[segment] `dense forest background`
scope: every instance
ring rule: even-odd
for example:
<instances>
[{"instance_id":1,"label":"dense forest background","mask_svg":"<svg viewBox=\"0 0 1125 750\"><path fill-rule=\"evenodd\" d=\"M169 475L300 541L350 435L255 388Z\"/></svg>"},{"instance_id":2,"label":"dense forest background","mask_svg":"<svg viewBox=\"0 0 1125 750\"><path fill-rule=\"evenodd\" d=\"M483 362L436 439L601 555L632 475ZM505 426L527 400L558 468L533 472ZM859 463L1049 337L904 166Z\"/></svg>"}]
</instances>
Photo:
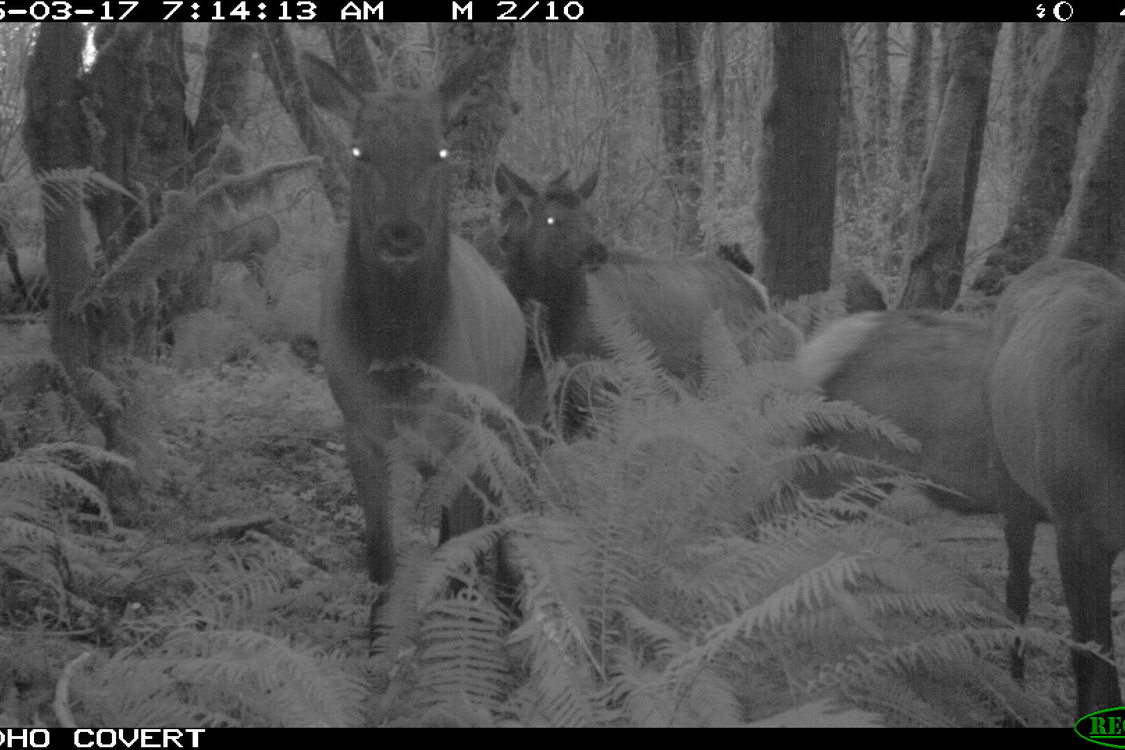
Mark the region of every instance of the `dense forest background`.
<instances>
[{"instance_id":1,"label":"dense forest background","mask_svg":"<svg viewBox=\"0 0 1125 750\"><path fill-rule=\"evenodd\" d=\"M509 463L507 526L524 572L522 618L515 625L478 597L445 597L443 582L498 535L467 535L433 555L436 484L399 466L401 564L385 629L371 648L365 635L371 591L360 570L362 526L340 444L340 419L317 362L320 271L348 219L347 144L340 124L317 115L296 69L302 49L332 61L358 88L429 85L469 49L485 49L492 61L449 133L458 177L452 225L501 269L493 175L501 162L540 186L568 170L575 183L597 171L599 184L587 204L608 247L655 257L681 257L737 243L800 338L844 312L847 279L865 276L890 307L952 309L983 316L1006 278L1047 254L1065 254L1120 271L1125 164L1125 32L1091 24L104 24L0 24L0 456L0 726L681 725L1058 725L1069 707L1065 618L1050 549L1036 551L1036 604L1028 627L1014 625L1003 612L999 531L935 511L914 488L895 493L887 514L851 521L802 505L776 520L796 455L792 436L828 407L793 392L786 346L746 367L715 355L702 391L682 394L621 334L638 363L613 432L547 444L528 426ZM1034 649L1026 688L1007 677L1004 651L1020 640ZM405 436L404 457L428 449ZM860 418L857 429L891 433Z\"/></svg>"}]
</instances>

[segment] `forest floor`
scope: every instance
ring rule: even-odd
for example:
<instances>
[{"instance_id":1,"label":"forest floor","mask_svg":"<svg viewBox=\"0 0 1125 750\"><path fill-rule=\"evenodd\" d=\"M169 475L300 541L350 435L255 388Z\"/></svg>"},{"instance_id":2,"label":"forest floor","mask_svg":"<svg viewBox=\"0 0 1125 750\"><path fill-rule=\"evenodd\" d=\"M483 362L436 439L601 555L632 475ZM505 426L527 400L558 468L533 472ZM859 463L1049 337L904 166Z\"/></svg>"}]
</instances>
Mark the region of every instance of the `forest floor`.
<instances>
[{"instance_id":1,"label":"forest floor","mask_svg":"<svg viewBox=\"0 0 1125 750\"><path fill-rule=\"evenodd\" d=\"M260 610L255 627L324 651L348 654L356 664L350 671L374 690L381 679L366 673L368 600L354 592L364 591L362 521L345 463L339 414L321 372L311 371L281 347L255 361L184 372L158 367L150 372L148 446L138 462L144 488L139 506L118 510L121 533L105 543L81 569L88 601L98 603L101 620L70 633L44 628L0 633L0 686L16 685L0 697L0 726L55 725L51 704L62 667L80 653L92 649L106 657L129 643L127 622L157 612L199 608L194 597L206 579L209 592L222 590L214 583L263 554L270 560L285 559L288 590L252 603ZM924 537L934 539L965 567L976 570L1002 598L1007 559L998 517L963 517L936 511L910 522ZM1053 527L1039 527L1033 558L1030 625L1065 634L1069 625L1055 560ZM1034 654L1028 660L1028 687L1070 716L1073 685L1068 654ZM402 542L425 546L430 540L420 533ZM1121 588L1115 592L1115 609L1121 610Z\"/></svg>"}]
</instances>

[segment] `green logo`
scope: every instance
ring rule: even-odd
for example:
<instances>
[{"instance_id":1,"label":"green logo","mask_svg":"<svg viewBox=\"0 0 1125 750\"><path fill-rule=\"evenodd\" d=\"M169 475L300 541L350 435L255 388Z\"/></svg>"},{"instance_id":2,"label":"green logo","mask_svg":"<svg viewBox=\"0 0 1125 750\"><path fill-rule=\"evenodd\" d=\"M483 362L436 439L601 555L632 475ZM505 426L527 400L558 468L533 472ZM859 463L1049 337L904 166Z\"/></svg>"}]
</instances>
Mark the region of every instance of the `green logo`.
<instances>
[{"instance_id":1,"label":"green logo","mask_svg":"<svg viewBox=\"0 0 1125 750\"><path fill-rule=\"evenodd\" d=\"M1109 747L1125 748L1125 707L1117 707L1094 712L1080 718L1074 725L1074 729L1079 736L1093 743Z\"/></svg>"}]
</instances>

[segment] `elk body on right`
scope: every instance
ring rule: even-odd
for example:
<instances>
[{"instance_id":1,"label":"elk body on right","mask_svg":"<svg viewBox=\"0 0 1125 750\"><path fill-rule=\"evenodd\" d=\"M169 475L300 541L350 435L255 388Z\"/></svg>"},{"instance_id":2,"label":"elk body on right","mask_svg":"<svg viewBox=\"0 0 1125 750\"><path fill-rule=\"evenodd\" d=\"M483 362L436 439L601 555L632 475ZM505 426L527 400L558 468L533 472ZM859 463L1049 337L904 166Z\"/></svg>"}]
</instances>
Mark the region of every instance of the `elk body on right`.
<instances>
[{"instance_id":1,"label":"elk body on right","mask_svg":"<svg viewBox=\"0 0 1125 750\"><path fill-rule=\"evenodd\" d=\"M994 321L992 353L987 380L987 403L997 449L1010 475L1035 502L1007 503L1002 507L1010 559L1008 605L1021 620L1027 614L1030 582L1029 564L1037 519L1044 509L1055 522L1059 568L1075 641L1094 641L1112 656L1111 569L1125 542L1125 282L1103 269L1075 260L1053 259L1039 262L1014 279L1000 299ZM1072 655L1078 716L1122 704L1116 666L1093 654L1076 649Z\"/></svg>"},{"instance_id":2,"label":"elk body on right","mask_svg":"<svg viewBox=\"0 0 1125 750\"><path fill-rule=\"evenodd\" d=\"M1040 262L1015 278L1001 298L991 323L931 313L902 311L853 315L830 325L802 349L796 361L803 380L832 399L850 400L898 425L921 442L920 454L897 451L860 434L812 436L852 454L885 460L963 493L965 498L938 494L936 499L964 512L1002 512L1008 556L1007 607L1021 623L1029 609L1030 563L1036 523L1050 519L1056 523L1058 562L1075 641L1094 642L1111 654L1111 568L1125 541L1125 283L1107 271L1079 261L1054 259ZM1087 651L1073 652L1077 716L1122 703L1115 665ZM835 491L843 476L816 477L807 488L819 496ZM1023 679L1023 655L1014 652L1011 667L1016 679Z\"/></svg>"}]
</instances>

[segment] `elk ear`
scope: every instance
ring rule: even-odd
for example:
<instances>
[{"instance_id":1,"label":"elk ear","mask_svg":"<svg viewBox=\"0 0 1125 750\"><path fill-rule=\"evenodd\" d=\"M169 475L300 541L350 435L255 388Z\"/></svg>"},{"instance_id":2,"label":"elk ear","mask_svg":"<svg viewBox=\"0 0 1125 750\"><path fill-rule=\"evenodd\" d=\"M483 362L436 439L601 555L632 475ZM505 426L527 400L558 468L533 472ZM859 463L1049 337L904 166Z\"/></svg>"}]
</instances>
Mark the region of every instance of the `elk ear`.
<instances>
[{"instance_id":1,"label":"elk ear","mask_svg":"<svg viewBox=\"0 0 1125 750\"><path fill-rule=\"evenodd\" d=\"M437 88L437 93L445 114L446 122L452 120L470 92L478 77L486 71L491 61L491 56L478 49L473 51L467 59L447 72Z\"/></svg>"},{"instance_id":2,"label":"elk ear","mask_svg":"<svg viewBox=\"0 0 1125 750\"><path fill-rule=\"evenodd\" d=\"M360 97L353 87L328 63L307 51L299 58L299 72L307 87L312 101L324 110L341 118L350 125L354 122L359 109Z\"/></svg>"},{"instance_id":3,"label":"elk ear","mask_svg":"<svg viewBox=\"0 0 1125 750\"><path fill-rule=\"evenodd\" d=\"M531 200L537 197L538 193L532 185L500 161L497 166L494 180L497 191L502 198L509 200L518 200L526 205Z\"/></svg>"},{"instance_id":4,"label":"elk ear","mask_svg":"<svg viewBox=\"0 0 1125 750\"><path fill-rule=\"evenodd\" d=\"M595 170L592 174L585 179L578 187L576 191L580 198L584 201L589 199L597 185L599 174L599 170Z\"/></svg>"}]
</instances>

